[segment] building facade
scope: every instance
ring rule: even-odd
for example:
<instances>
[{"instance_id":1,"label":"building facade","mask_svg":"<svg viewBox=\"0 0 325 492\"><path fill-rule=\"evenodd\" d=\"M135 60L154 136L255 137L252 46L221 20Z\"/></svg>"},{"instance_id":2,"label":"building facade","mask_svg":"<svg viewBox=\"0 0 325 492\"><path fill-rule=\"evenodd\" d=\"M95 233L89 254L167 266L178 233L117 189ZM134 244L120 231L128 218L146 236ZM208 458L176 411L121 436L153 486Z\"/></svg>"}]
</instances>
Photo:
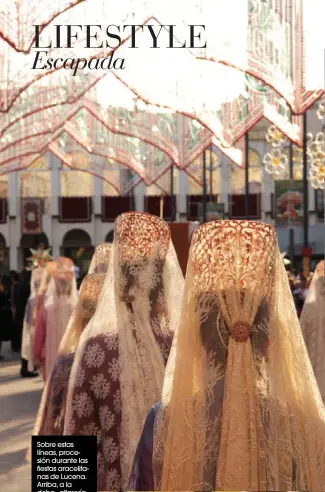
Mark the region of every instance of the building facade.
<instances>
[{"instance_id":1,"label":"building facade","mask_svg":"<svg viewBox=\"0 0 325 492\"><path fill-rule=\"evenodd\" d=\"M72 257L82 269L86 269L95 246L102 242L111 241L114 221L118 214L130 210L142 211L160 215L162 208L165 220L180 222L188 221L199 222L202 218L203 187L202 182L202 156L192 163L190 174L174 166L162 176L156 185L146 186L140 180L126 196L119 196L111 182L130 179L126 167L116 166L102 175L92 173L86 154L70 150L77 165L73 168L63 163L58 156L48 151L35 162L31 168L17 170L0 176L0 271L4 273L10 270L22 270L31 249L41 243L50 248L54 257L64 254ZM272 224L277 228L280 250L288 252L299 261L304 243L303 238L302 203L295 203L295 220L288 214L283 216L281 221L278 214L279 190L289 178L288 168L276 176L271 176L265 169L262 158L271 149L264 139L268 124L265 120L249 132L249 218ZM208 202L223 204L225 218L242 219L246 217L245 202L245 170L232 163L219 149L212 146L206 152L206 193ZM324 211L322 190L314 190L309 181L308 186L308 237L314 260L324 256ZM293 178L300 186L302 177L301 153L296 149L293 155ZM287 188L283 188L281 199L287 212L292 206ZM316 117L312 113L311 128Z\"/></svg>"}]
</instances>

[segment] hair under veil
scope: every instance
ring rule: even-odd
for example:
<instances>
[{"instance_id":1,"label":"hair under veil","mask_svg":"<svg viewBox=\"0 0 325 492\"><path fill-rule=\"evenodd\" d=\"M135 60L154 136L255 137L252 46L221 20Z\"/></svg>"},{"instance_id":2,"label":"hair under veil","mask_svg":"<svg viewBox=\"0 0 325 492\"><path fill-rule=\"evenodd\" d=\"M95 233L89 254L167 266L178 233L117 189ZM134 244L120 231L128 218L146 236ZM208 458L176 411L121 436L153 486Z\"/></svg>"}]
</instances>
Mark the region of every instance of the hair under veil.
<instances>
[{"instance_id":1,"label":"hair under veil","mask_svg":"<svg viewBox=\"0 0 325 492\"><path fill-rule=\"evenodd\" d=\"M325 283L324 260L317 264L308 292L300 318L300 322L303 334L309 355L324 403L325 401L325 359L324 355L325 345Z\"/></svg>"},{"instance_id":2,"label":"hair under veil","mask_svg":"<svg viewBox=\"0 0 325 492\"><path fill-rule=\"evenodd\" d=\"M246 221L215 221L201 226L193 233L180 321L168 363L164 384L162 403L155 422L153 448L153 471L156 490L256 490L263 491L286 490L323 490L325 482L325 412L303 339L283 263L277 244L276 233L273 227L261 223Z\"/></svg>"},{"instance_id":3,"label":"hair under veil","mask_svg":"<svg viewBox=\"0 0 325 492\"><path fill-rule=\"evenodd\" d=\"M106 273L109 265L110 257L112 246L110 243L104 243L97 246L96 248L90 264L88 273L91 274L93 273L104 274Z\"/></svg>"},{"instance_id":4,"label":"hair under veil","mask_svg":"<svg viewBox=\"0 0 325 492\"><path fill-rule=\"evenodd\" d=\"M62 340L56 360L50 377L44 389L34 429L33 435L63 435L65 411L66 399L67 395L69 378L77 345L82 332L94 314L104 281L104 275L92 274L88 274L81 284L79 296L77 304L72 314L64 336Z\"/></svg>"},{"instance_id":5,"label":"hair under veil","mask_svg":"<svg viewBox=\"0 0 325 492\"><path fill-rule=\"evenodd\" d=\"M171 345L173 332L178 322L184 280L170 236L170 230L166 223L157 217L143 213L133 212L120 215L116 221L110 264L95 315L80 339L70 379L65 428L65 434L91 433L97 435L98 449L98 490L125 490L127 485L137 444L148 409L160 399L165 367Z\"/></svg>"}]
</instances>

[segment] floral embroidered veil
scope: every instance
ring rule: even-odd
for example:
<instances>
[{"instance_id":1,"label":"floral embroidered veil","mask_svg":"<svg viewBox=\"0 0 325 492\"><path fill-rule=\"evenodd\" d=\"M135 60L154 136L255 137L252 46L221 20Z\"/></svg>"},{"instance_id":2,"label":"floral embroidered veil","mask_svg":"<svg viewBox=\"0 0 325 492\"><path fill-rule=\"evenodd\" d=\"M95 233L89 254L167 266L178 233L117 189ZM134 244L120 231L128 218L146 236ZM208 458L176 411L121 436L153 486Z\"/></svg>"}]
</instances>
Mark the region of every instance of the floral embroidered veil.
<instances>
[{"instance_id":1,"label":"floral embroidered veil","mask_svg":"<svg viewBox=\"0 0 325 492\"><path fill-rule=\"evenodd\" d=\"M65 433L73 434L76 423L77 414L75 390L80 379L79 370L90 370L96 362L98 368L91 382L99 413L101 429L97 438L101 441L104 463L107 487L102 484L100 490L126 489L136 448L148 410L154 404L160 399L166 361L169 352L171 336L178 322L184 280L171 239L168 225L159 218L145 213L132 212L120 215L115 222L114 241L112 245L111 260L96 312L80 340L70 378L65 429ZM109 413L107 409L111 409L118 396L121 407L116 407L115 423L120 417L120 423L116 433L119 440L120 465L107 469L114 458L112 454L116 446L111 437L104 437L112 434L112 423L105 415ZM104 336L105 354L97 341ZM112 393L118 381L119 388L118 393ZM109 392L104 405L102 396ZM102 390L98 390L96 381L101 383ZM114 373L109 371L114 363ZM83 406L91 403L86 401ZM165 343L168 338L169 344Z\"/></svg>"},{"instance_id":2,"label":"floral embroidered veil","mask_svg":"<svg viewBox=\"0 0 325 492\"><path fill-rule=\"evenodd\" d=\"M167 367L164 383L162 403L155 422L153 450L153 470L156 490L256 490L263 491L286 490L323 490L325 482L325 411L304 342L274 230L271 226L255 222L226 220L207 223L198 228L193 234L180 319Z\"/></svg>"}]
</instances>

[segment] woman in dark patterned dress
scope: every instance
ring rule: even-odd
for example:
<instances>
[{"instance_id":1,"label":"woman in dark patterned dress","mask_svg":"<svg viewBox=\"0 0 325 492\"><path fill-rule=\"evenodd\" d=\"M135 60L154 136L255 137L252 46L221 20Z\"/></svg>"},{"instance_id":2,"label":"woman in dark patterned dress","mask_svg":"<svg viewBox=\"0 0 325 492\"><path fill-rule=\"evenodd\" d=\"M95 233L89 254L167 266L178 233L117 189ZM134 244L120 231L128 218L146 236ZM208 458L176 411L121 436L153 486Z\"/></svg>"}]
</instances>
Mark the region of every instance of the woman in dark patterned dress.
<instances>
[{"instance_id":1,"label":"woman in dark patterned dress","mask_svg":"<svg viewBox=\"0 0 325 492\"><path fill-rule=\"evenodd\" d=\"M117 491L126 489L136 447L148 409L160 399L165 368L172 341L174 329L177 325L184 281L171 240L169 227L161 219L147 214L134 212L121 215L116 220L111 262L95 315L81 337L70 378L64 433L70 435L97 435L98 478L97 489L101 491Z\"/></svg>"},{"instance_id":2,"label":"woman in dark patterned dress","mask_svg":"<svg viewBox=\"0 0 325 492\"><path fill-rule=\"evenodd\" d=\"M102 288L105 276L96 274L89 274L84 279L81 286L77 305L72 315L66 332L60 346L59 353L50 377L44 389L43 394L33 435L63 435L65 408L69 379L75 353L81 334L95 312L97 304Z\"/></svg>"}]
</instances>

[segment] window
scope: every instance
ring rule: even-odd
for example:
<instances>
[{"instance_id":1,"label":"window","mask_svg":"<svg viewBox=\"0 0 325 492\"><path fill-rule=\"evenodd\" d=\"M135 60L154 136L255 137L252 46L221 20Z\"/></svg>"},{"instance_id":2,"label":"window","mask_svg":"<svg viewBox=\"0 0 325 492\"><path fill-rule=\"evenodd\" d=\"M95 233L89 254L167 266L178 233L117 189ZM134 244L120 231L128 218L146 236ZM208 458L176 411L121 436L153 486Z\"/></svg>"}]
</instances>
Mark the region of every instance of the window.
<instances>
[{"instance_id":1,"label":"window","mask_svg":"<svg viewBox=\"0 0 325 492\"><path fill-rule=\"evenodd\" d=\"M48 167L47 160L45 156L41 156L36 160L33 163L26 171L22 171L19 173L20 185L20 196L23 198L45 198L51 196L51 180L50 171Z\"/></svg>"},{"instance_id":2,"label":"window","mask_svg":"<svg viewBox=\"0 0 325 492\"><path fill-rule=\"evenodd\" d=\"M261 158L255 150L251 149L249 151L249 194L261 194L262 174L262 162ZM231 195L238 195L245 194L245 169L238 166L232 163L231 168L230 176L231 184Z\"/></svg>"},{"instance_id":3,"label":"window","mask_svg":"<svg viewBox=\"0 0 325 492\"><path fill-rule=\"evenodd\" d=\"M0 175L0 198L7 198L8 196L8 174L3 174L5 175Z\"/></svg>"},{"instance_id":4,"label":"window","mask_svg":"<svg viewBox=\"0 0 325 492\"><path fill-rule=\"evenodd\" d=\"M70 169L64 165L60 173L60 187L61 185L60 195L63 197L89 197L93 195L93 177L90 173L82 171Z\"/></svg>"},{"instance_id":5,"label":"window","mask_svg":"<svg viewBox=\"0 0 325 492\"><path fill-rule=\"evenodd\" d=\"M262 161L260 155L253 149L249 149L249 165L248 174L249 184L248 207L248 218L258 220L261 216L261 202L262 180ZM229 197L229 214L231 218L242 219L246 217L245 186L245 169L232 164L230 177L231 181L231 193Z\"/></svg>"},{"instance_id":6,"label":"window","mask_svg":"<svg viewBox=\"0 0 325 492\"><path fill-rule=\"evenodd\" d=\"M210 163L210 154L209 149L206 153L206 186L207 194L216 195L220 194L220 165L218 155L214 152L211 153L212 161L212 166ZM186 170L189 176L189 188L188 195L203 195L203 157L201 156L187 167Z\"/></svg>"},{"instance_id":7,"label":"window","mask_svg":"<svg viewBox=\"0 0 325 492\"><path fill-rule=\"evenodd\" d=\"M318 219L323 220L324 220L324 191L319 189L317 190L315 190L315 209Z\"/></svg>"}]
</instances>

